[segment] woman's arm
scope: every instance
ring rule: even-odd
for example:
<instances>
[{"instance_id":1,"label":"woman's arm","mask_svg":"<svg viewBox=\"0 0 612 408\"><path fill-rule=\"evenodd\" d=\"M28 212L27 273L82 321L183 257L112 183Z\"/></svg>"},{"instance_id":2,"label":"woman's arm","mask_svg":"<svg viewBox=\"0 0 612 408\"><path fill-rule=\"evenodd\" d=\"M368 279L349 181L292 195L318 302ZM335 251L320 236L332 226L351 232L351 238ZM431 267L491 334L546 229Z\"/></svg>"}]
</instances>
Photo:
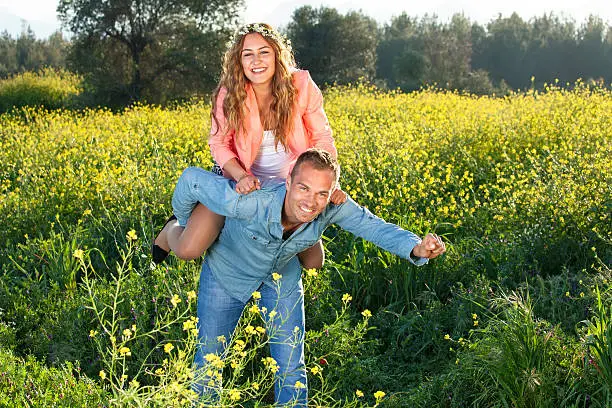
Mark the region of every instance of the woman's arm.
<instances>
[{"instance_id":1,"label":"woman's arm","mask_svg":"<svg viewBox=\"0 0 612 408\"><path fill-rule=\"evenodd\" d=\"M237 181L236 187L236 191L241 194L247 194L253 191L261 188L260 182L258 178L248 173L236 158L233 158L226 162L223 168L225 175Z\"/></svg>"},{"instance_id":2,"label":"woman's arm","mask_svg":"<svg viewBox=\"0 0 612 408\"><path fill-rule=\"evenodd\" d=\"M211 128L208 142L213 158L218 165L225 170L227 162L238 157L234 150L233 140L235 136L235 130L227 130L227 121L224 115L223 108L223 103L228 90L222 87L217 96L215 105L215 109L212 113L213 117L211 117Z\"/></svg>"}]
</instances>

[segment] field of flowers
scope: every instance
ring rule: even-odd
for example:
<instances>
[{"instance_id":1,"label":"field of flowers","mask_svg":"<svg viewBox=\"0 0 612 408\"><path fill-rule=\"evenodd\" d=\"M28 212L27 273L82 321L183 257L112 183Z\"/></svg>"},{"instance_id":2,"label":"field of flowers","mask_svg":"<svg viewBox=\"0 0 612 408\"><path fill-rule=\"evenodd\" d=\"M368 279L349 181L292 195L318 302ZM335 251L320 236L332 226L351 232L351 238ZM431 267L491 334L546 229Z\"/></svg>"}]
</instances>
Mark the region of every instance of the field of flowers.
<instances>
[{"instance_id":1,"label":"field of flowers","mask_svg":"<svg viewBox=\"0 0 612 408\"><path fill-rule=\"evenodd\" d=\"M500 98L480 97L430 90L407 94L382 92L363 86L330 89L325 95L325 107L334 131L343 171L341 185L355 199L379 215L422 236L431 230L445 237L448 252L421 269L335 227L326 232L327 263L321 271L304 271L307 308L307 363L312 406L459 407L612 407L612 91L578 84L571 91L550 87ZM118 113L103 109L72 111L28 108L0 115L0 210L3 222L0 240L0 406L189 406L195 321L193 317L200 263L172 260L159 268L151 265L149 252L152 236L171 212L170 199L175 181L186 166L211 167L211 158L206 142L209 126L209 105L197 101L172 108L137 106ZM220 405L255 407L270 405L274 361L267 356L265 326L255 301L245 314L227 357L209 360L224 382Z\"/></svg>"}]
</instances>

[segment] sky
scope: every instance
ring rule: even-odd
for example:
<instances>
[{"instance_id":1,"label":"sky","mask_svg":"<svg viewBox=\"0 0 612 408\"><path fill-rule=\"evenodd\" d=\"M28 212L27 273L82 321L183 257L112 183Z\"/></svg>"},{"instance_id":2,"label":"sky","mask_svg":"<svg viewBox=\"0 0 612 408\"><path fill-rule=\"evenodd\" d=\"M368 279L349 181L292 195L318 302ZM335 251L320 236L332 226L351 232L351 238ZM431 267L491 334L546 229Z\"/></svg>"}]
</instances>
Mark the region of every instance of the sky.
<instances>
[{"instance_id":1,"label":"sky","mask_svg":"<svg viewBox=\"0 0 612 408\"><path fill-rule=\"evenodd\" d=\"M579 24L584 22L590 13L602 18L608 25L612 25L612 1L608 0L518 0L512 1L482 0L430 0L426 1L376 0L245 0L246 8L242 16L244 22L267 22L277 27L285 26L291 19L292 11L301 6L310 5L316 8L323 6L335 8L343 14L349 11L359 11L375 19L382 24L389 22L392 16L398 15L404 11L410 16L437 15L440 21L445 22L455 13L462 13L471 20L484 25L501 14L504 18L516 11L524 20L552 12L563 17L571 17ZM15 37L21 30L21 19L26 20L38 38L45 38L61 26L55 14L59 0L0 0L0 32L6 30Z\"/></svg>"}]
</instances>

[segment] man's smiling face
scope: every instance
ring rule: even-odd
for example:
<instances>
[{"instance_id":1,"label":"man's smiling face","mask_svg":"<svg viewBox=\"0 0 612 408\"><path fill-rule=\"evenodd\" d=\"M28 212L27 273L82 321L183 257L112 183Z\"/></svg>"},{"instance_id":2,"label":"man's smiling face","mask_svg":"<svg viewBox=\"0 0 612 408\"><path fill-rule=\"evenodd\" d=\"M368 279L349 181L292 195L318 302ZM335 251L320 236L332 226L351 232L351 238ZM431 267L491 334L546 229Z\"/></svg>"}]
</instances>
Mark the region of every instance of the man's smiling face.
<instances>
[{"instance_id":1,"label":"man's smiling face","mask_svg":"<svg viewBox=\"0 0 612 408\"><path fill-rule=\"evenodd\" d=\"M293 176L288 177L286 182L287 190L283 210L283 217L289 227L312 221L315 218L326 208L330 201L331 195L336 184L335 175L333 171L326 169L321 170L315 169L311 163L303 162Z\"/></svg>"}]
</instances>

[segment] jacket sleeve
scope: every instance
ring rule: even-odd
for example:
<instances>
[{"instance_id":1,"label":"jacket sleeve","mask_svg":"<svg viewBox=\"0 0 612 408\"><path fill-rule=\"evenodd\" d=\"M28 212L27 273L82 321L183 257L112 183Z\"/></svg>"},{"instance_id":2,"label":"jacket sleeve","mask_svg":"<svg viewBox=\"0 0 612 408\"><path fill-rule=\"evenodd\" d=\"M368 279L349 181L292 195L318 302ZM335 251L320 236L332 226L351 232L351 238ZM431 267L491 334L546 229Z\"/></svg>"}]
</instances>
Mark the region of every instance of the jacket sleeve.
<instances>
[{"instance_id":1,"label":"jacket sleeve","mask_svg":"<svg viewBox=\"0 0 612 408\"><path fill-rule=\"evenodd\" d=\"M321 91L312 79L308 71L302 71L297 74L306 76L297 80L302 83L306 97L306 106L302 118L305 129L310 138L311 147L316 147L327 151L332 154L335 159L337 156L337 152L332 134L332 131L323 107L323 97Z\"/></svg>"},{"instance_id":2,"label":"jacket sleeve","mask_svg":"<svg viewBox=\"0 0 612 408\"><path fill-rule=\"evenodd\" d=\"M215 111L213 112L214 118L211 117L211 129L208 142L213 158L222 169L226 162L234 158L238 158L234 145L235 130L226 131L227 121L223 112L223 103L227 92L227 88L221 88L217 97ZM215 117L220 125L218 127L214 119Z\"/></svg>"}]
</instances>

